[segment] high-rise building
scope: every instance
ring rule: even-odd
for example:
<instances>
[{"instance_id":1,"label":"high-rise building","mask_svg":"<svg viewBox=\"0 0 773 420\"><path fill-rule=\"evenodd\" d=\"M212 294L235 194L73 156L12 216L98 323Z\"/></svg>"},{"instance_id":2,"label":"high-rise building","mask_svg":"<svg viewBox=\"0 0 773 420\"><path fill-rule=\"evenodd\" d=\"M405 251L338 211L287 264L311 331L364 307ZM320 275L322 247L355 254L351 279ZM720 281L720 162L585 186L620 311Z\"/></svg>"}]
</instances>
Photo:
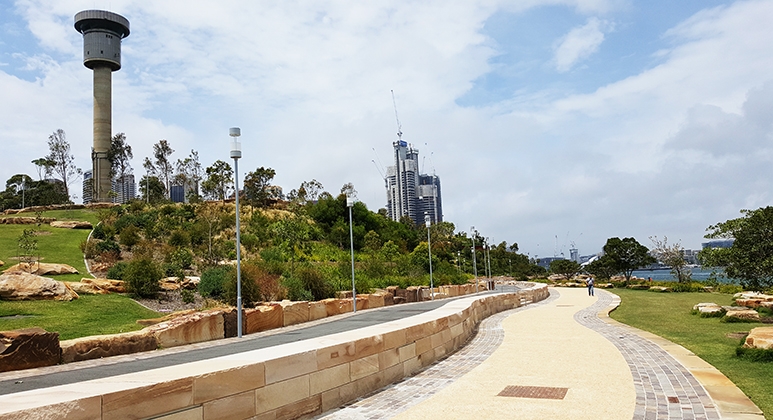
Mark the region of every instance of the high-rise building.
<instances>
[{"instance_id":1,"label":"high-rise building","mask_svg":"<svg viewBox=\"0 0 773 420\"><path fill-rule=\"evenodd\" d=\"M87 170L83 172L82 193L82 200L83 204L90 204L93 200L93 174L92 170Z\"/></svg>"},{"instance_id":2,"label":"high-rise building","mask_svg":"<svg viewBox=\"0 0 773 420\"><path fill-rule=\"evenodd\" d=\"M123 204L127 203L136 197L136 187L134 175L128 174L114 180L114 189L115 195L114 202L117 203Z\"/></svg>"},{"instance_id":3,"label":"high-rise building","mask_svg":"<svg viewBox=\"0 0 773 420\"><path fill-rule=\"evenodd\" d=\"M406 142L400 139L393 143L395 165L387 167L386 184L388 217L396 221L400 221L402 217L407 216L411 218L415 224L423 224L427 214L433 223L443 221L442 210L442 202L439 177L435 175L428 175L420 174L418 154L419 150L414 148Z\"/></svg>"}]
</instances>

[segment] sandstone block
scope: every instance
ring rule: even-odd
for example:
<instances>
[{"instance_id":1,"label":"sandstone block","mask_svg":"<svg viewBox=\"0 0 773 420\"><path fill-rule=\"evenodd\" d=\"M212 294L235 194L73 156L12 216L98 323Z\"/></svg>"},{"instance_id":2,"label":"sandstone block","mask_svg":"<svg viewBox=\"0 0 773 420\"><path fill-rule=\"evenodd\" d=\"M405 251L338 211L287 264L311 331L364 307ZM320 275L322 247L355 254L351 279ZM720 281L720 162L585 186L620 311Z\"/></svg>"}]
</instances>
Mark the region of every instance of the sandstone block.
<instances>
[{"instance_id":1,"label":"sandstone block","mask_svg":"<svg viewBox=\"0 0 773 420\"><path fill-rule=\"evenodd\" d=\"M126 289L124 281L120 280L114 280L98 278L82 278L81 283L93 284L101 289L106 290L112 293L126 293Z\"/></svg>"},{"instance_id":2,"label":"sandstone block","mask_svg":"<svg viewBox=\"0 0 773 420\"><path fill-rule=\"evenodd\" d=\"M194 313L196 311L192 309L186 310L174 312L159 318L147 319L137 320L136 323L141 325L148 326L157 324L175 319L175 318Z\"/></svg>"},{"instance_id":3,"label":"sandstone block","mask_svg":"<svg viewBox=\"0 0 773 420\"><path fill-rule=\"evenodd\" d=\"M384 299L385 294L377 293L378 294L373 294L369 295L368 308L373 309L371 308L376 308L385 306Z\"/></svg>"},{"instance_id":4,"label":"sandstone block","mask_svg":"<svg viewBox=\"0 0 773 420\"><path fill-rule=\"evenodd\" d=\"M224 327L224 318L221 311L204 311L178 317L171 320L147 327L155 336L159 346L165 348L188 344L201 342L224 338L225 334Z\"/></svg>"},{"instance_id":5,"label":"sandstone block","mask_svg":"<svg viewBox=\"0 0 773 420\"><path fill-rule=\"evenodd\" d=\"M313 302L309 302L309 321L313 321L327 317L327 312L326 305L324 301L317 301Z\"/></svg>"},{"instance_id":6,"label":"sandstone block","mask_svg":"<svg viewBox=\"0 0 773 420\"><path fill-rule=\"evenodd\" d=\"M752 329L746 339L743 347L766 349L773 349L773 327L758 327Z\"/></svg>"},{"instance_id":7,"label":"sandstone block","mask_svg":"<svg viewBox=\"0 0 773 420\"><path fill-rule=\"evenodd\" d=\"M56 281L50 278L24 272L11 272L0 275L0 300L51 300L70 301L78 298L78 295L63 282Z\"/></svg>"},{"instance_id":8,"label":"sandstone block","mask_svg":"<svg viewBox=\"0 0 773 420\"><path fill-rule=\"evenodd\" d=\"M339 299L351 299L353 294L352 291L339 291L336 293L336 297Z\"/></svg>"},{"instance_id":9,"label":"sandstone block","mask_svg":"<svg viewBox=\"0 0 773 420\"><path fill-rule=\"evenodd\" d=\"M419 287L415 286L411 286L406 289L405 290L404 296L406 300L406 302L415 302L419 301L419 297L418 293Z\"/></svg>"},{"instance_id":10,"label":"sandstone block","mask_svg":"<svg viewBox=\"0 0 773 420\"><path fill-rule=\"evenodd\" d=\"M40 275L76 274L79 272L74 268L66 264L48 263L27 263L23 262L10 267L4 271L5 273L22 272Z\"/></svg>"},{"instance_id":11,"label":"sandstone block","mask_svg":"<svg viewBox=\"0 0 773 420\"><path fill-rule=\"evenodd\" d=\"M84 221L51 221L50 226L58 228L75 229L87 229L89 230L93 228L93 226L90 222Z\"/></svg>"},{"instance_id":12,"label":"sandstone block","mask_svg":"<svg viewBox=\"0 0 773 420\"><path fill-rule=\"evenodd\" d=\"M325 302L327 316L332 316L352 312L352 299L326 299L320 302Z\"/></svg>"},{"instance_id":13,"label":"sandstone block","mask_svg":"<svg viewBox=\"0 0 773 420\"><path fill-rule=\"evenodd\" d=\"M398 292L399 288L398 286L388 286L386 289L387 293L391 293L394 296L398 296L397 290Z\"/></svg>"},{"instance_id":14,"label":"sandstone block","mask_svg":"<svg viewBox=\"0 0 773 420\"><path fill-rule=\"evenodd\" d=\"M399 304L406 303L406 301L404 297L395 296L393 299L393 303L395 304Z\"/></svg>"},{"instance_id":15,"label":"sandstone block","mask_svg":"<svg viewBox=\"0 0 773 420\"><path fill-rule=\"evenodd\" d=\"M749 321L758 322L760 321L760 317L758 312L752 309L745 309L743 310L728 310L725 315L726 318L732 318Z\"/></svg>"},{"instance_id":16,"label":"sandstone block","mask_svg":"<svg viewBox=\"0 0 773 420\"><path fill-rule=\"evenodd\" d=\"M146 330L109 335L101 335L85 337L60 342L62 350L61 360L65 363L101 358L124 354L129 354L154 350L158 348L158 344L154 334Z\"/></svg>"},{"instance_id":17,"label":"sandstone block","mask_svg":"<svg viewBox=\"0 0 773 420\"><path fill-rule=\"evenodd\" d=\"M369 307L369 295L367 294L358 294L356 297L356 305L357 310L361 310L368 309Z\"/></svg>"},{"instance_id":18,"label":"sandstone block","mask_svg":"<svg viewBox=\"0 0 773 420\"><path fill-rule=\"evenodd\" d=\"M282 306L283 314L283 326L293 325L309 321L309 302L305 301L296 302L294 301L284 300L278 303Z\"/></svg>"},{"instance_id":19,"label":"sandstone block","mask_svg":"<svg viewBox=\"0 0 773 420\"><path fill-rule=\"evenodd\" d=\"M749 298L745 299L738 299L735 301L736 305L751 308L758 308L763 301L764 303L764 300L759 298Z\"/></svg>"},{"instance_id":20,"label":"sandstone block","mask_svg":"<svg viewBox=\"0 0 773 420\"><path fill-rule=\"evenodd\" d=\"M394 304L394 296L392 293L388 293L388 292L383 295L384 302L384 306L390 306Z\"/></svg>"},{"instance_id":21,"label":"sandstone block","mask_svg":"<svg viewBox=\"0 0 773 420\"><path fill-rule=\"evenodd\" d=\"M61 349L59 343L59 334L55 332L48 332L39 327L7 331L0 331L0 372L19 370L55 365L59 363L61 356Z\"/></svg>"},{"instance_id":22,"label":"sandstone block","mask_svg":"<svg viewBox=\"0 0 773 420\"><path fill-rule=\"evenodd\" d=\"M248 334L284 327L283 307L277 303L267 303L252 309L246 309L244 314L245 330L246 334Z\"/></svg>"},{"instance_id":23,"label":"sandstone block","mask_svg":"<svg viewBox=\"0 0 773 420\"><path fill-rule=\"evenodd\" d=\"M109 294L110 292L106 290L102 289L97 286L93 284L89 284L80 282L64 282L66 286L73 290L75 292L80 295L85 294L90 294L94 295L99 294Z\"/></svg>"}]
</instances>

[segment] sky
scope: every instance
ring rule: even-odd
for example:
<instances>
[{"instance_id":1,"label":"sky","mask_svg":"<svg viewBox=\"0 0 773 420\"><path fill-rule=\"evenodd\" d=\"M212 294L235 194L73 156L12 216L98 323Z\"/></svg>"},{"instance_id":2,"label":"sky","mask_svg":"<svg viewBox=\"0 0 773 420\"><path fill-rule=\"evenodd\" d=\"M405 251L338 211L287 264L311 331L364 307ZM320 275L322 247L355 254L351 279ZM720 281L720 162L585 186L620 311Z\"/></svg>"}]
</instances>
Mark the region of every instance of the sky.
<instances>
[{"instance_id":1,"label":"sky","mask_svg":"<svg viewBox=\"0 0 773 420\"><path fill-rule=\"evenodd\" d=\"M109 0L0 0L0 181L22 172L38 178L32 161L47 154L47 136L63 128L79 167L89 170L92 139L92 72L82 65L82 36L73 29L73 16L82 9L106 9L128 18L132 34L122 41L122 69L113 74L113 133L124 132L134 152L133 168L138 178L145 174L141 163L160 139L167 139L177 160L197 150L204 168L219 160L229 161L229 127L240 126L243 157L239 162L240 177L262 166L276 169L275 183L287 192L314 178L335 196L345 183L354 183L359 199L374 211L387 205L381 170L392 163L392 145L398 131L392 90L404 139L419 149L424 172L438 174L442 184L444 218L466 233L473 226L493 243L519 243L520 251L534 258L565 254L574 243L582 256L599 252L609 237L632 237L650 247L652 235L698 250L708 226L740 216L739 210L770 206L773 166L773 1L667 0L363 1Z\"/></svg>"}]
</instances>

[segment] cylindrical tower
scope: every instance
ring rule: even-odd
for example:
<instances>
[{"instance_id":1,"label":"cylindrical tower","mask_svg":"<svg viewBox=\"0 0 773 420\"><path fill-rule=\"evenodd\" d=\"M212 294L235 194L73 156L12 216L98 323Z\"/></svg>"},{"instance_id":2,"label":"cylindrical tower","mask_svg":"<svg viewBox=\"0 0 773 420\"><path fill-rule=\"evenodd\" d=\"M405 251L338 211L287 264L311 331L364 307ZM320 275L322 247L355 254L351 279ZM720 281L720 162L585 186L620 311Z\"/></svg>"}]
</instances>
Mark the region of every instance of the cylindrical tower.
<instances>
[{"instance_id":1,"label":"cylindrical tower","mask_svg":"<svg viewBox=\"0 0 773 420\"><path fill-rule=\"evenodd\" d=\"M129 35L130 31L128 20L122 16L108 11L96 10L87 10L76 13L74 26L77 31L83 34L84 40L84 65L93 70L93 144L92 151L93 173L93 201L98 202L111 201L109 194L111 190L110 164L107 158L111 143L112 130L111 123L112 119L111 108L111 72L121 69L121 40Z\"/></svg>"}]
</instances>

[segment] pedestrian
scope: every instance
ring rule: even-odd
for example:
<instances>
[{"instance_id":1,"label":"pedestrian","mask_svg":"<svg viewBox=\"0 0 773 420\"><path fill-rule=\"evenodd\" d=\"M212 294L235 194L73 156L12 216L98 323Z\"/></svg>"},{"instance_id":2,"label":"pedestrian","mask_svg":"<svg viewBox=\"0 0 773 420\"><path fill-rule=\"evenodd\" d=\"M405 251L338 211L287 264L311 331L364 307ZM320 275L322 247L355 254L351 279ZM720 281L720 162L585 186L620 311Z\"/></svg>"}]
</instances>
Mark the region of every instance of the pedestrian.
<instances>
[{"instance_id":1,"label":"pedestrian","mask_svg":"<svg viewBox=\"0 0 773 420\"><path fill-rule=\"evenodd\" d=\"M589 276L587 280L587 284L589 296L594 296L594 280L593 278Z\"/></svg>"}]
</instances>

